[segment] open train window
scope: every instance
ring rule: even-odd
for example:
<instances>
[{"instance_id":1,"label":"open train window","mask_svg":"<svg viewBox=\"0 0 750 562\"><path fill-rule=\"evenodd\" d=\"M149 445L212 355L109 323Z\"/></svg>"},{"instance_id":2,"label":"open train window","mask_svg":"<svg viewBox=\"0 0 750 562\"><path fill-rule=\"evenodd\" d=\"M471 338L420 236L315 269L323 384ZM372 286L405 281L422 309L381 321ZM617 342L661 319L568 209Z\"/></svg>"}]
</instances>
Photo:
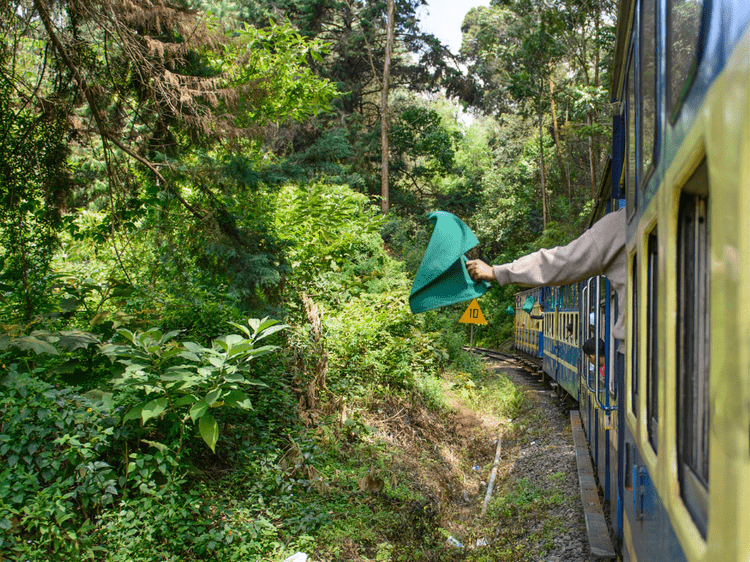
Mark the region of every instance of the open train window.
<instances>
[{"instance_id":1,"label":"open train window","mask_svg":"<svg viewBox=\"0 0 750 562\"><path fill-rule=\"evenodd\" d=\"M655 228L649 236L647 254L647 323L646 376L646 404L647 426L649 440L655 451L658 451L658 374L659 370L658 357L658 285L659 281L658 274L658 233Z\"/></svg>"},{"instance_id":2,"label":"open train window","mask_svg":"<svg viewBox=\"0 0 750 562\"><path fill-rule=\"evenodd\" d=\"M632 50L629 59L629 66L627 78L626 92L626 106L625 117L627 121L626 146L626 152L627 164L625 168L625 177L627 214L629 218L637 206L636 171L635 138L635 122L636 118L635 91L635 66L633 62Z\"/></svg>"},{"instance_id":3,"label":"open train window","mask_svg":"<svg viewBox=\"0 0 750 562\"><path fill-rule=\"evenodd\" d=\"M656 111L657 98L656 93L656 65L657 57L656 34L656 2L652 0L643 0L641 4L640 19L640 34L638 47L639 59L639 100L638 105L640 112L638 126L640 155L637 175L640 186L644 188L656 159L655 155L657 130Z\"/></svg>"},{"instance_id":4,"label":"open train window","mask_svg":"<svg viewBox=\"0 0 750 562\"><path fill-rule=\"evenodd\" d=\"M631 409L636 418L638 414L638 390L639 386L638 377L639 357L638 353L639 349L638 341L639 327L638 296L638 279L637 256L634 256L632 263L632 275L631 279L632 295L631 309L632 317L632 333L630 338L631 354Z\"/></svg>"},{"instance_id":5,"label":"open train window","mask_svg":"<svg viewBox=\"0 0 750 562\"><path fill-rule=\"evenodd\" d=\"M676 119L683 101L688 93L697 69L702 49L703 30L705 26L702 26L703 0L667 0L667 43L668 47L667 58L667 111L672 122Z\"/></svg>"},{"instance_id":6,"label":"open train window","mask_svg":"<svg viewBox=\"0 0 750 562\"><path fill-rule=\"evenodd\" d=\"M680 201L678 224L677 260L677 409L678 469L681 495L697 526L705 538L707 526L709 479L709 331L709 266L708 181L705 160L685 186Z\"/></svg>"}]
</instances>

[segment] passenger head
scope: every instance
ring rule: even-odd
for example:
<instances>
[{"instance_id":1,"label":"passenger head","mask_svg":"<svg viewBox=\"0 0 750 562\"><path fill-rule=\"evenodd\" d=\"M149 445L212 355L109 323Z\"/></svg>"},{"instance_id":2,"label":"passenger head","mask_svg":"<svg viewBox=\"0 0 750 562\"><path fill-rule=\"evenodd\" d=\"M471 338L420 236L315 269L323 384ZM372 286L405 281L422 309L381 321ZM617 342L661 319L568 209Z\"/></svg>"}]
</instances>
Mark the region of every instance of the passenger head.
<instances>
[{"instance_id":1,"label":"passenger head","mask_svg":"<svg viewBox=\"0 0 750 562\"><path fill-rule=\"evenodd\" d=\"M600 338L590 338L583 344L582 349L583 353L588 356L591 362L594 363L596 359L597 345L600 359L600 364L604 364L606 360L605 356L606 350L604 341Z\"/></svg>"}]
</instances>

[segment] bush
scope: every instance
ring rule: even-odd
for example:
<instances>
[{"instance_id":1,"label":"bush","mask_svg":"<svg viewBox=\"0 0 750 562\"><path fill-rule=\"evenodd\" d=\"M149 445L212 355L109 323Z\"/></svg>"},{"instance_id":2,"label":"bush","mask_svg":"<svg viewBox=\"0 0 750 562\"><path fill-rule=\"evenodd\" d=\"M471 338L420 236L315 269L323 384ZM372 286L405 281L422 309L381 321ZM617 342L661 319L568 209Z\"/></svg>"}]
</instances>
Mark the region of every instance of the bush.
<instances>
[{"instance_id":1,"label":"bush","mask_svg":"<svg viewBox=\"0 0 750 562\"><path fill-rule=\"evenodd\" d=\"M101 405L68 389L59 389L28 374L19 374L11 364L10 373L0 385L0 413L4 421L0 427L0 460L4 467L0 475L0 528L7 532L0 536L0 548L20 560L46 558L46 553L54 552L57 560L81 560L90 549L85 537L89 519L101 512L103 507L113 503L124 482L117 477L116 468L102 459L117 459L116 443L127 438L127 429L121 428Z\"/></svg>"}]
</instances>

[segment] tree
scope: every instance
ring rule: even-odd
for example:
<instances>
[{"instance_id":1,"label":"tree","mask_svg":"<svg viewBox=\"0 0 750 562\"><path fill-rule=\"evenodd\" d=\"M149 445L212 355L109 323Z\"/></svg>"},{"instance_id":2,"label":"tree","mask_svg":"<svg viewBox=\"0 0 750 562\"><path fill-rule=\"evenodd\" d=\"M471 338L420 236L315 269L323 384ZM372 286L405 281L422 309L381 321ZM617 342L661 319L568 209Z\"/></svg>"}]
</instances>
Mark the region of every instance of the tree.
<instances>
[{"instance_id":1,"label":"tree","mask_svg":"<svg viewBox=\"0 0 750 562\"><path fill-rule=\"evenodd\" d=\"M0 118L0 126L7 131L17 131L19 117L27 115L29 122L46 123L54 116L55 132L48 140L59 139L61 155L39 177L71 177L70 185L81 185L74 197L73 190L58 191L55 208L62 212L98 197L106 201L107 229L103 235L121 258L116 235L134 227L133 217L144 216L152 205L164 212L186 213L184 220L197 224L204 233L215 233L247 255L253 251L247 235L229 213L222 195L223 177L234 175L240 182L228 182L245 189L238 174L262 159L258 142L266 124L306 118L327 107L335 91L332 84L313 75L307 61L320 57L321 44L302 38L288 25L273 25L264 30L234 24L227 27L183 5L144 1L99 0L48 4L47 0L19 0L3 4L6 39L0 68L9 107ZM22 207L11 205L8 224L19 223ZM36 125L24 138L28 140L43 129ZM68 163L76 163L77 174L68 173ZM120 259L122 275L129 276L127 265ZM237 167L238 157L245 163Z\"/></svg>"},{"instance_id":2,"label":"tree","mask_svg":"<svg viewBox=\"0 0 750 562\"><path fill-rule=\"evenodd\" d=\"M600 80L600 67L606 65L607 56L601 56L610 26L602 23L613 21L610 1L567 0L551 4L530 0L517 2L501 1L489 8L480 8L468 12L463 25L464 39L461 53L476 78L479 93L472 100L485 110L497 114L516 112L528 117L533 115L540 145L539 161L543 223L547 222L547 195L566 191L569 205L581 197L572 192L586 184L586 197L590 197L590 186L597 183L597 164L603 157L599 138L606 134L606 124L598 122L600 109L607 101L600 86L587 86L586 74L594 75L594 80ZM542 161L545 155L543 144L548 126L554 143L557 171L551 161ZM592 29L596 35L595 50L581 48ZM563 128L558 125L558 112L560 107L564 108L566 118ZM584 151L585 171L579 169L581 147ZM588 140L584 148L575 143L577 136ZM576 76L581 76L584 86L576 87ZM587 174L587 182L582 184L583 173ZM554 180L559 177L559 189Z\"/></svg>"},{"instance_id":3,"label":"tree","mask_svg":"<svg viewBox=\"0 0 750 562\"><path fill-rule=\"evenodd\" d=\"M16 48L21 49L22 37L6 29L0 50L0 65L9 71L0 73L0 115L4 116L0 125L0 246L3 250L0 260L0 291L11 293L13 315L28 322L37 310L47 308L49 296L46 286L51 261L56 248L56 231L64 227L65 221L62 212L65 200L73 186L66 162L68 150L65 140L66 126L66 113L55 109L52 104L36 104L32 98L40 91L42 80L49 60L46 56L40 59L36 82L27 84L15 80L18 62L26 53L13 57Z\"/></svg>"},{"instance_id":4,"label":"tree","mask_svg":"<svg viewBox=\"0 0 750 562\"><path fill-rule=\"evenodd\" d=\"M480 29L473 35L483 40L477 45L469 44L469 51L481 58L481 53L488 48L493 54L491 80L507 91L511 100L516 103L521 112L526 114L535 113L538 124L540 151L540 163L539 167L543 222L545 229L548 219L546 170L543 145L546 92L550 70L563 54L555 38L561 23L555 11L542 4L535 5L531 2L518 2L513 4L512 11L499 7L500 18L493 17L492 11L472 14L469 25L479 25ZM492 34L487 28L488 22L499 20L505 27Z\"/></svg>"},{"instance_id":5,"label":"tree","mask_svg":"<svg viewBox=\"0 0 750 562\"><path fill-rule=\"evenodd\" d=\"M333 104L333 113L319 116L294 129L288 129L272 140L275 154L294 164L306 177L312 179L333 170L334 181L345 181L374 196L382 196L382 95L389 22L387 2L367 2L363 0L280 0L272 5L261 2L249 2L246 13L250 22L260 25L283 14L303 36L316 38L330 45L330 50L318 61L311 61L312 67L318 75L336 83L339 95ZM424 0L394 0L393 41L389 66L389 90L434 91L441 87L447 77L458 73L451 66L454 57L438 38L420 31L416 8L424 4ZM336 140L330 151L322 151L317 147L329 140ZM342 140L346 141L348 148L342 151ZM331 161L320 160L331 155ZM393 121L390 115L385 121Z\"/></svg>"},{"instance_id":6,"label":"tree","mask_svg":"<svg viewBox=\"0 0 750 562\"><path fill-rule=\"evenodd\" d=\"M390 204L389 193L389 142L388 131L389 127L388 112L388 99L390 75L391 56L393 48L395 21L395 4L394 0L388 0L387 4L388 8L387 23L387 35L382 85L381 106L381 113L380 117L381 123L381 209L384 215L388 212Z\"/></svg>"}]
</instances>

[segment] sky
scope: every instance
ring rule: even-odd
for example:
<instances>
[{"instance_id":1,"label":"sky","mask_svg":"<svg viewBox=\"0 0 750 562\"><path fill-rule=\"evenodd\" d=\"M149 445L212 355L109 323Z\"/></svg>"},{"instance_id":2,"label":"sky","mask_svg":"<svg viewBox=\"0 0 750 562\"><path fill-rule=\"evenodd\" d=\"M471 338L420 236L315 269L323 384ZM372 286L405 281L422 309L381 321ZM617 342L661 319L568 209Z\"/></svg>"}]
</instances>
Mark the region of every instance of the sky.
<instances>
[{"instance_id":1,"label":"sky","mask_svg":"<svg viewBox=\"0 0 750 562\"><path fill-rule=\"evenodd\" d=\"M457 53L461 45L461 32L460 28L466 13L473 7L489 5L489 0L428 0L428 6L420 8L418 12L421 22L421 27L424 31L432 34L441 39L443 43L447 45L453 53Z\"/></svg>"}]
</instances>

